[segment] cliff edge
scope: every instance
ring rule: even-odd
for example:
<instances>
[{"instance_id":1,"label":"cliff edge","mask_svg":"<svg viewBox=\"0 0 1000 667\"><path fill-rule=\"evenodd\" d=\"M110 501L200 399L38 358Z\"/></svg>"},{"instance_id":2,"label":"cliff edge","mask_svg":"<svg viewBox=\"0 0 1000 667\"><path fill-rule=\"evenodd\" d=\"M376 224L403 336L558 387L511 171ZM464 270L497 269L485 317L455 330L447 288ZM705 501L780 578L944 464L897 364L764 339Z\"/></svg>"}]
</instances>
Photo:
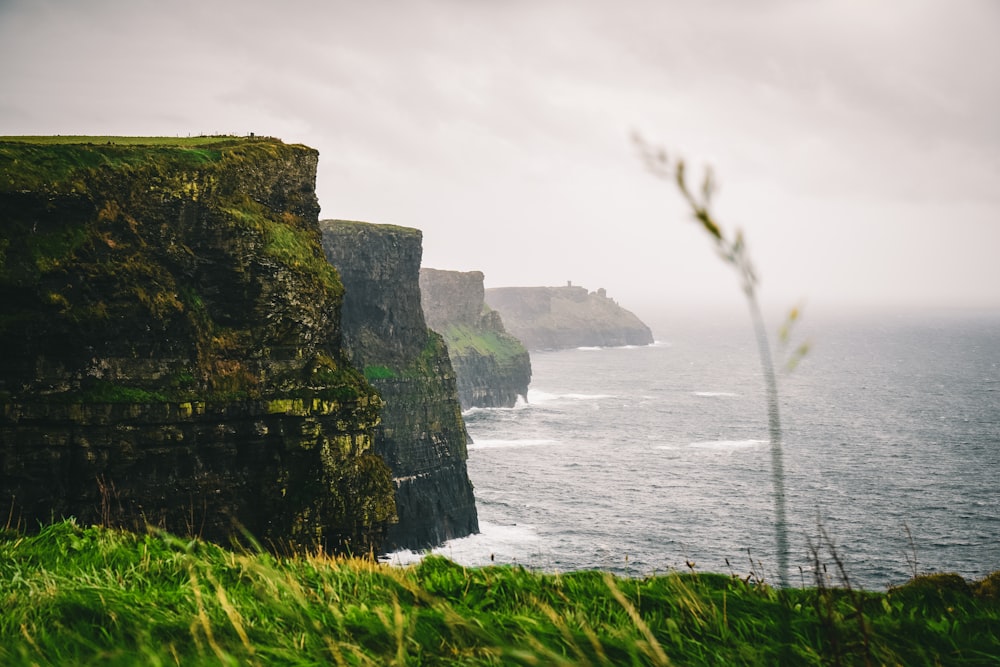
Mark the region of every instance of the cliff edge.
<instances>
[{"instance_id":1,"label":"cliff edge","mask_svg":"<svg viewBox=\"0 0 1000 667\"><path fill-rule=\"evenodd\" d=\"M447 345L450 359L456 374L459 397L463 410L475 407L513 407L519 396L526 398L531 376L529 353L518 339L507 332L499 313L486 306L484 298L484 276L480 271L463 272L421 268L420 273L421 302L428 326L442 335Z\"/></svg>"},{"instance_id":2,"label":"cliff edge","mask_svg":"<svg viewBox=\"0 0 1000 667\"><path fill-rule=\"evenodd\" d=\"M601 289L590 293L583 287L568 285L564 287L510 287L485 289L485 301L493 309L500 312L508 331L517 338L530 350L559 349L582 347L603 347L633 345L646 345L654 343L651 331L637 316L620 306Z\"/></svg>"},{"instance_id":3,"label":"cliff edge","mask_svg":"<svg viewBox=\"0 0 1000 667\"><path fill-rule=\"evenodd\" d=\"M423 548L479 531L473 490L466 467L468 439L457 394L455 375L442 336L428 329L421 306L419 271L422 252L422 235L419 230L389 225L330 220L320 222L326 258L337 268L346 287L342 322L345 348L354 364L363 370L385 403L375 437L375 450L389 464L395 486L398 523L389 528L388 548Z\"/></svg>"},{"instance_id":4,"label":"cliff edge","mask_svg":"<svg viewBox=\"0 0 1000 667\"><path fill-rule=\"evenodd\" d=\"M0 139L0 350L0 500L16 523L28 527L70 514L83 523L110 523L142 529L147 523L221 542L248 533L267 544L361 551L378 547L394 511L390 471L372 449L380 402L373 388L340 352L340 310L344 287L321 251L315 183L318 152L276 140L215 137L190 139L41 137Z\"/></svg>"}]
</instances>

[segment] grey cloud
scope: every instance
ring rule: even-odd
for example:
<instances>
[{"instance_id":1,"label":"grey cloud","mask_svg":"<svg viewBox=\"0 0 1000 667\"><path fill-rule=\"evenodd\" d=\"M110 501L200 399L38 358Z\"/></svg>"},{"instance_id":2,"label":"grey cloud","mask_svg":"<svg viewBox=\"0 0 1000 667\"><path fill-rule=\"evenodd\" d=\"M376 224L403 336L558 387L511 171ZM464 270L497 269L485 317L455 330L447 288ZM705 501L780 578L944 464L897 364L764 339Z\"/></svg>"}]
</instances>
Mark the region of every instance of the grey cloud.
<instances>
[{"instance_id":1,"label":"grey cloud","mask_svg":"<svg viewBox=\"0 0 1000 667\"><path fill-rule=\"evenodd\" d=\"M318 187L324 215L407 224L425 229L425 255L441 268L484 269L488 282L597 282L616 294L666 284L698 284L698 298L729 298L731 277L716 269L669 187L645 175L626 137L633 128L698 162L713 162L723 183L719 212L732 224L745 225L770 285L791 284L849 298L868 298L877 282L881 298L904 297L907 283L928 291L927 249L941 248L940 294L974 292L979 299L1000 303L1000 294L980 277L991 269L979 249L1000 244L1000 190L1000 47L995 37L1000 11L993 1L893 0L877 4L843 0L683 1L472 2L461 0L366 2L114 1L22 0L0 4L0 88L0 133L165 133L256 131L315 146L322 151ZM932 243L930 231L957 206L962 212L946 239ZM897 227L905 222L922 232L901 243ZM878 258L892 259L895 278L886 281ZM804 249L789 257L789 238Z\"/></svg>"}]
</instances>

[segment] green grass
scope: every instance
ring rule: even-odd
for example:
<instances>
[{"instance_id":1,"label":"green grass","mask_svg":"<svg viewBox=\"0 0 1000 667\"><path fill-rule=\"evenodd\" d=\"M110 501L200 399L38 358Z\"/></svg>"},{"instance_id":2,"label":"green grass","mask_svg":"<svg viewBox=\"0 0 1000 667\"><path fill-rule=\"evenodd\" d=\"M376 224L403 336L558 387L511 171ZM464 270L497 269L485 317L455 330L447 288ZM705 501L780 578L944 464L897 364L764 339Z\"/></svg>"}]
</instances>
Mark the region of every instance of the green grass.
<instances>
[{"instance_id":1,"label":"green grass","mask_svg":"<svg viewBox=\"0 0 1000 667\"><path fill-rule=\"evenodd\" d=\"M268 137L251 138L223 135L190 137L54 136L0 136L0 191L23 192L51 192L63 194L86 194L91 188L94 174L103 169L128 173L132 170L152 169L159 170L159 178L166 179L186 176L185 170L195 170L221 160L224 154L231 160L238 160L249 149L254 157L279 150L280 140Z\"/></svg>"},{"instance_id":2,"label":"green grass","mask_svg":"<svg viewBox=\"0 0 1000 667\"><path fill-rule=\"evenodd\" d=\"M160 403L170 401L169 397L159 392L154 392L139 388L120 385L104 381L96 381L87 389L81 392L78 398L80 402L87 403Z\"/></svg>"},{"instance_id":3,"label":"green grass","mask_svg":"<svg viewBox=\"0 0 1000 667\"><path fill-rule=\"evenodd\" d=\"M4 202L3 230L0 234L0 288L7 308L0 313L0 335L23 340L27 332L67 330L74 336L92 336L96 345L108 337L100 333L113 321L156 331L189 330L195 342L191 370L193 377L220 383L214 360L237 354L251 339L250 331L232 333L219 319L220 307L203 299L192 282L192 258L215 240L198 229L200 223L220 232L219 252L241 266L287 269L297 288L317 294L314 304L317 310L334 305L344 292L337 273L324 256L310 206L314 203L309 192L266 205L254 199L250 191L263 173L285 170L309 178L315 151L271 138L211 137L0 137L0 197ZM200 392L191 380L150 394L141 389L102 387L88 395L57 398L89 402L127 402L135 396L140 402L253 397L256 385L236 386L238 378L252 379L250 375L232 373L222 385ZM351 390L338 385L322 392L346 401ZM202 219L198 224L177 215L179 208Z\"/></svg>"},{"instance_id":4,"label":"green grass","mask_svg":"<svg viewBox=\"0 0 1000 667\"><path fill-rule=\"evenodd\" d=\"M305 227L301 220L289 215L275 221L273 213L260 204L246 197L234 197L233 205L222 207L222 211L230 220L246 229L262 236L266 255L287 266L316 277L325 288L340 291L342 287L336 271L322 252L319 239L311 229Z\"/></svg>"},{"instance_id":5,"label":"green grass","mask_svg":"<svg viewBox=\"0 0 1000 667\"><path fill-rule=\"evenodd\" d=\"M180 147L199 146L240 142L248 139L231 135L222 135L187 137L127 136L90 136L86 135L74 136L50 135L16 135L14 136L0 136L0 143L5 142L45 145L76 144L112 144L134 146L176 146Z\"/></svg>"},{"instance_id":6,"label":"green grass","mask_svg":"<svg viewBox=\"0 0 1000 667\"><path fill-rule=\"evenodd\" d=\"M397 373L392 369L386 366L380 365L369 365L364 368L364 374L367 380L386 379L392 379L397 377Z\"/></svg>"},{"instance_id":7,"label":"green grass","mask_svg":"<svg viewBox=\"0 0 1000 667\"><path fill-rule=\"evenodd\" d=\"M32 537L8 530L0 536L0 664L9 665L203 665L648 665L771 665L783 658L793 664L994 665L1000 652L1000 572L981 582L967 582L956 576L923 577L884 594L828 588L777 590L729 576L688 572L640 579L621 579L597 572L539 574L517 567L465 568L437 556L407 568L314 554L283 558L220 547L156 532L140 535L94 527L82 528L69 521L48 526Z\"/></svg>"},{"instance_id":8,"label":"green grass","mask_svg":"<svg viewBox=\"0 0 1000 667\"><path fill-rule=\"evenodd\" d=\"M101 169L118 171L139 170L155 165L165 173L182 173L219 160L222 154L220 149L233 143L232 139L209 143L187 142L178 138L158 143L149 138L149 142L137 143L110 141L48 141L62 137L34 137L27 141L9 137L0 139L0 191L69 193L83 195L92 189L91 179ZM108 138L90 137L95 140Z\"/></svg>"},{"instance_id":9,"label":"green grass","mask_svg":"<svg viewBox=\"0 0 1000 667\"><path fill-rule=\"evenodd\" d=\"M526 354L524 347L513 337L500 334L494 331L477 330L469 326L460 324L451 326L442 333L450 351L462 357L474 352L482 356L492 356L500 364L508 362L519 356Z\"/></svg>"},{"instance_id":10,"label":"green grass","mask_svg":"<svg viewBox=\"0 0 1000 667\"><path fill-rule=\"evenodd\" d=\"M317 276L325 288L340 291L340 282L335 270L322 253L316 235L288 224L269 221L265 228L266 245L265 250L266 254L281 262L287 266L302 270L311 275Z\"/></svg>"}]
</instances>

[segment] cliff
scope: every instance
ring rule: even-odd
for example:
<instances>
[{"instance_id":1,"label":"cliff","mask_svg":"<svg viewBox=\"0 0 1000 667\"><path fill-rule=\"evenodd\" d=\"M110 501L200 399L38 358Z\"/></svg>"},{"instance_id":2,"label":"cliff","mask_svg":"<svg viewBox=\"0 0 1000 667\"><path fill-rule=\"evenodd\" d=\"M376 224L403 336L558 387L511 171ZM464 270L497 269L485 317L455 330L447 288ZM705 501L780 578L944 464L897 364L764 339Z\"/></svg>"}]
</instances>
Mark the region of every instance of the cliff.
<instances>
[{"instance_id":1,"label":"cliff","mask_svg":"<svg viewBox=\"0 0 1000 667\"><path fill-rule=\"evenodd\" d=\"M513 407L519 395L526 398L531 376L530 358L527 351L520 341L506 331L499 313L485 306L483 276L481 272L458 272L425 268L420 270L420 287L422 307L428 326L442 335L448 348L449 357L456 374L459 399L464 410L473 407Z\"/></svg>"},{"instance_id":2,"label":"cliff","mask_svg":"<svg viewBox=\"0 0 1000 667\"><path fill-rule=\"evenodd\" d=\"M338 269L346 288L342 320L344 344L351 359L377 389L385 404L375 436L375 450L389 464L395 485L398 523L390 527L388 545L392 547L422 548L479 531L472 486L467 475L467 437L456 389L456 378L441 336L428 328L421 307L419 276L423 237L419 230L394 226L342 221L321 221L323 244L328 260Z\"/></svg>"},{"instance_id":3,"label":"cliff","mask_svg":"<svg viewBox=\"0 0 1000 667\"><path fill-rule=\"evenodd\" d=\"M651 330L632 313L607 297L603 289L591 293L582 287L568 285L564 287L513 287L493 288L485 290L485 301L493 309L500 312L508 331L517 338L530 350L557 349L602 346L647 345L653 342Z\"/></svg>"},{"instance_id":4,"label":"cliff","mask_svg":"<svg viewBox=\"0 0 1000 667\"><path fill-rule=\"evenodd\" d=\"M342 283L322 254L314 187L318 154L314 149L273 140L100 138L55 138L0 139L0 359L0 502L17 522L30 528L62 516L139 528L151 524L221 542L247 533L275 546L316 546L357 551L377 548L394 513L390 471L372 451L379 402L375 391L340 351Z\"/></svg>"}]
</instances>

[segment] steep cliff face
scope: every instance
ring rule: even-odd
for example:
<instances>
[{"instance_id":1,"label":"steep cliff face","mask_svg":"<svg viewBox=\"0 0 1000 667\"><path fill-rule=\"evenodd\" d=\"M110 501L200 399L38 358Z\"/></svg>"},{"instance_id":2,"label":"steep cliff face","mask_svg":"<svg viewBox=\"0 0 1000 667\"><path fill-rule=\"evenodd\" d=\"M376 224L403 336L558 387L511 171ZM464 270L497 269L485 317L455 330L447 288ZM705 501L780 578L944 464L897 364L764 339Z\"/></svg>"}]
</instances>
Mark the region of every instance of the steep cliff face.
<instances>
[{"instance_id":1,"label":"steep cliff face","mask_svg":"<svg viewBox=\"0 0 1000 667\"><path fill-rule=\"evenodd\" d=\"M380 425L376 430L375 451L389 463L395 484L398 524L390 527L388 544L393 547L421 548L479 531L473 491L466 469L467 437L457 394L455 376L442 337L427 328L421 307L419 280L422 235L419 230L394 226L342 221L322 221L323 245L328 259L339 271L346 288L342 322L345 347L355 365L365 370L366 377L378 390L385 404Z\"/></svg>"},{"instance_id":2,"label":"steep cliff face","mask_svg":"<svg viewBox=\"0 0 1000 667\"><path fill-rule=\"evenodd\" d=\"M224 138L193 140L121 139L96 145L48 140L0 141L0 346L0 501L27 527L66 515L136 527L148 522L222 542L245 531L267 543L359 550L377 548L394 511L389 469L371 452L379 402L374 390L341 354L339 312L344 288L321 252L314 187L318 154L314 150L277 141Z\"/></svg>"},{"instance_id":3,"label":"steep cliff face","mask_svg":"<svg viewBox=\"0 0 1000 667\"><path fill-rule=\"evenodd\" d=\"M459 397L463 409L474 407L513 407L519 396L526 397L531 375L530 359L527 351L519 340L507 333L500 315L485 305L483 276L481 272L458 272L425 268L420 270L420 289L422 306L428 326L442 334L447 345L450 359L456 374Z\"/></svg>"},{"instance_id":4,"label":"steep cliff face","mask_svg":"<svg viewBox=\"0 0 1000 667\"><path fill-rule=\"evenodd\" d=\"M564 287L509 287L488 289L485 293L486 303L501 314L508 331L522 342L529 350L558 349L592 346L648 345L653 342L651 330L632 313L607 297L603 289L591 293L582 287L568 285Z\"/></svg>"}]
</instances>

